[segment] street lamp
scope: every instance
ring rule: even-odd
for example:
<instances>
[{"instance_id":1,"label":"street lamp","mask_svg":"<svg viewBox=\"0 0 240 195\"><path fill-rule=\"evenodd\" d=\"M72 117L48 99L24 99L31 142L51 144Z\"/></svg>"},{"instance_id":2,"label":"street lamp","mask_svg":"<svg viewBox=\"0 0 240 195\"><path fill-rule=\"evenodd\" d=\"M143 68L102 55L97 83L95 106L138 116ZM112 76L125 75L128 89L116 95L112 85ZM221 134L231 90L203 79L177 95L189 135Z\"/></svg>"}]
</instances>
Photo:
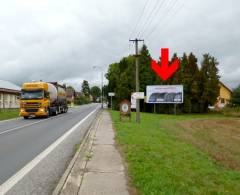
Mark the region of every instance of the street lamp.
<instances>
[{"instance_id":1,"label":"street lamp","mask_svg":"<svg viewBox=\"0 0 240 195\"><path fill-rule=\"evenodd\" d=\"M101 108L103 108L103 68L100 66L93 66L93 69L97 69L101 70Z\"/></svg>"}]
</instances>

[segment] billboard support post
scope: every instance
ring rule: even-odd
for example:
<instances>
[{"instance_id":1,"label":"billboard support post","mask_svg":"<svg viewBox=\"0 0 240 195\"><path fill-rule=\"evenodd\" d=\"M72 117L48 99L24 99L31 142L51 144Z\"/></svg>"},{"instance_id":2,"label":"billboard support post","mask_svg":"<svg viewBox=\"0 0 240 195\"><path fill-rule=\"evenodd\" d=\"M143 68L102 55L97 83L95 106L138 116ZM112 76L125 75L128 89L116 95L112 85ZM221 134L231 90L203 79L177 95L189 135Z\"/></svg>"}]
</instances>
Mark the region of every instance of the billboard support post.
<instances>
[{"instance_id":1,"label":"billboard support post","mask_svg":"<svg viewBox=\"0 0 240 195\"><path fill-rule=\"evenodd\" d=\"M174 104L174 115L176 115L176 110L177 104Z\"/></svg>"},{"instance_id":2,"label":"billboard support post","mask_svg":"<svg viewBox=\"0 0 240 195\"><path fill-rule=\"evenodd\" d=\"M112 102L112 95L111 98L111 111L113 109Z\"/></svg>"},{"instance_id":3,"label":"billboard support post","mask_svg":"<svg viewBox=\"0 0 240 195\"><path fill-rule=\"evenodd\" d=\"M114 95L115 97L115 93L113 92L109 92L108 95L109 96L111 97L111 109L113 109L112 98Z\"/></svg>"}]
</instances>

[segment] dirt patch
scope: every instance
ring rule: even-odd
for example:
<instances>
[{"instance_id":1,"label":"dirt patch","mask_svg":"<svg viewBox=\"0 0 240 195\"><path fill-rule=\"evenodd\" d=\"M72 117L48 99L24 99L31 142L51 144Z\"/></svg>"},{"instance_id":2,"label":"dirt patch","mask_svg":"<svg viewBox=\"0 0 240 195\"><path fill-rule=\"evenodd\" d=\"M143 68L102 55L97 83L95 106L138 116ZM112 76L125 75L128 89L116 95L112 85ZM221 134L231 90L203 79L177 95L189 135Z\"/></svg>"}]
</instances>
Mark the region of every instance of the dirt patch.
<instances>
[{"instance_id":1,"label":"dirt patch","mask_svg":"<svg viewBox=\"0 0 240 195\"><path fill-rule=\"evenodd\" d=\"M240 171L240 119L234 119L231 118L227 119L199 119L184 121L179 121L172 123L169 127L169 122L166 128L171 130L175 135L199 147L203 151L208 154L221 164L231 169Z\"/></svg>"}]
</instances>

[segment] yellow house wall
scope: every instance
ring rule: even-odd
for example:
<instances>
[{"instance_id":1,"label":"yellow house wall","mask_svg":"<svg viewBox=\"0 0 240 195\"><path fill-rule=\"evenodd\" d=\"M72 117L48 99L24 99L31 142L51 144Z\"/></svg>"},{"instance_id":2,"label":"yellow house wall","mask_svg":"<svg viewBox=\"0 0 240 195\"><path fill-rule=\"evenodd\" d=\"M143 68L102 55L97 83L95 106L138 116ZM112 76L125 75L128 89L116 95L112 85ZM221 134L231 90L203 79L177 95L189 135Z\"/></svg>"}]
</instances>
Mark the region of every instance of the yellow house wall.
<instances>
[{"instance_id":1,"label":"yellow house wall","mask_svg":"<svg viewBox=\"0 0 240 195\"><path fill-rule=\"evenodd\" d=\"M225 86L220 85L220 97L226 99L226 100L230 100L231 96L231 92L224 87Z\"/></svg>"}]
</instances>

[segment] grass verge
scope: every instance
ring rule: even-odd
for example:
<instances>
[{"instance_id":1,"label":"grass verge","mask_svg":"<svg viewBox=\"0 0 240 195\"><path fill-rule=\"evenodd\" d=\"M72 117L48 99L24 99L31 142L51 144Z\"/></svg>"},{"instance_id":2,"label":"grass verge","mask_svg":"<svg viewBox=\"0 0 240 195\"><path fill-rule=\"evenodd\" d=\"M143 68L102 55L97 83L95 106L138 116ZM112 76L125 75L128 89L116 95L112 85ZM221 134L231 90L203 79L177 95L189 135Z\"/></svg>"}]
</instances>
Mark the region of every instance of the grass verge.
<instances>
[{"instance_id":1,"label":"grass verge","mask_svg":"<svg viewBox=\"0 0 240 195\"><path fill-rule=\"evenodd\" d=\"M203 134L194 134L191 127L185 128L182 126L178 128L178 123L189 121L214 120L232 120L231 118L220 115L182 115L178 116L168 115L159 115L143 113L141 115L142 120L140 125L134 122L119 122L119 113L115 111L110 111L116 131L116 138L123 151L126 160L128 164L128 169L129 175L134 185L138 190L140 194L152 195L167 194L239 194L240 190L240 172L230 168L216 159L206 150L193 141L198 140L205 140L205 142L211 142L211 139L203 139L208 136L208 131ZM187 139L186 132L189 132L196 139ZM237 157L240 153L240 146L235 154ZM214 146L214 142L208 145L210 148ZM227 131L227 129L220 129L219 132L223 131ZM135 116L133 114L132 119L134 121ZM227 126L232 126L228 122ZM222 147L225 147L223 142ZM213 131L217 130L213 128ZM199 131L195 129L197 133ZM229 151L226 149L223 151Z\"/></svg>"},{"instance_id":2,"label":"grass verge","mask_svg":"<svg viewBox=\"0 0 240 195\"><path fill-rule=\"evenodd\" d=\"M3 120L5 120L13 118L19 117L19 109L0 109L0 121Z\"/></svg>"}]
</instances>

